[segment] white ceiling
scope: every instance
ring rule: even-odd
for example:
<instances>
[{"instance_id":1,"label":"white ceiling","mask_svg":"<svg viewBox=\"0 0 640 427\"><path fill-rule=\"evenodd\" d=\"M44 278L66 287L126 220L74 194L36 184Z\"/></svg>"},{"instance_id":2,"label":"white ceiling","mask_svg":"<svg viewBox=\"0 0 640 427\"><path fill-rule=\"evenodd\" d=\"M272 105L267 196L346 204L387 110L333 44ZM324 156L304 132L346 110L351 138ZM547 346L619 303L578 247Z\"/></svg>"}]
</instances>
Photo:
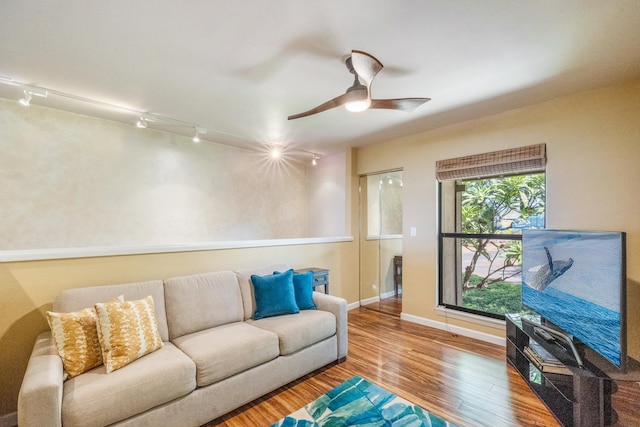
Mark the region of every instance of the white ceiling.
<instances>
[{"instance_id":1,"label":"white ceiling","mask_svg":"<svg viewBox=\"0 0 640 427\"><path fill-rule=\"evenodd\" d=\"M52 89L48 99L34 98L33 103L131 123L138 118L132 114L56 96L55 91L147 112L208 128L203 140L259 148L279 142L287 149L326 155L342 151L346 147L374 143L527 105L571 93L640 77L640 0L485 0L269 0L200 0L196 1L144 0L127 1L3 0L0 4L0 78ZM371 85L374 98L429 97L433 99L411 113L383 109L352 113L340 108L288 122L289 115L305 111L343 93L353 81L342 60L353 48L375 55L385 66ZM182 134L193 134L193 128L159 121L150 126ZM0 84L0 97L17 100L23 95L20 87Z\"/></svg>"}]
</instances>

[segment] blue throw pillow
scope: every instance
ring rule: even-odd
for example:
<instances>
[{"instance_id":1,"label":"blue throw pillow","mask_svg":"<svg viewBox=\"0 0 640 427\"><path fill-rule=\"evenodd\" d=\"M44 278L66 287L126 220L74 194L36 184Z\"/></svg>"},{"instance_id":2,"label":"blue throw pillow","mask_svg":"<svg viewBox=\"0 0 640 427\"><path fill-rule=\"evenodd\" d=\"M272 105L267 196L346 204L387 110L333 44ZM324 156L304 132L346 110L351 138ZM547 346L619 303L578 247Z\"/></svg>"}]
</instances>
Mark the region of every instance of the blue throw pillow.
<instances>
[{"instance_id":1,"label":"blue throw pillow","mask_svg":"<svg viewBox=\"0 0 640 427\"><path fill-rule=\"evenodd\" d=\"M293 284L296 302L300 310L307 310L309 309L316 310L317 308L313 300L313 281L314 275L312 270L305 273L295 273L292 269L288 271L293 272ZM282 274L278 272L274 272L274 274Z\"/></svg>"},{"instance_id":2,"label":"blue throw pillow","mask_svg":"<svg viewBox=\"0 0 640 427\"><path fill-rule=\"evenodd\" d=\"M262 276L252 275L251 280L253 284L256 303L256 309L253 318L255 320L279 315L299 313L299 309L296 303L293 281L293 269L284 273L267 276Z\"/></svg>"}]
</instances>

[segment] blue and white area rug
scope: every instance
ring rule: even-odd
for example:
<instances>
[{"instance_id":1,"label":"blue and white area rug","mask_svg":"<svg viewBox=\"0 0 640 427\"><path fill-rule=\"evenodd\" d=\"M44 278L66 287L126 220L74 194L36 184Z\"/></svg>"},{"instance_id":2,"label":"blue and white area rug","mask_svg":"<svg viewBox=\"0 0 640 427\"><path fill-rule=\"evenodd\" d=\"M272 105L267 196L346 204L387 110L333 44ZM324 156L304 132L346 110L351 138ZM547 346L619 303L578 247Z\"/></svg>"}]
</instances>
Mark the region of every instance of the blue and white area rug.
<instances>
[{"instance_id":1,"label":"blue and white area rug","mask_svg":"<svg viewBox=\"0 0 640 427\"><path fill-rule=\"evenodd\" d=\"M405 427L437 427L454 425L360 377L355 376L304 407L272 425L271 427L331 427L354 426L380 427L384 426Z\"/></svg>"}]
</instances>

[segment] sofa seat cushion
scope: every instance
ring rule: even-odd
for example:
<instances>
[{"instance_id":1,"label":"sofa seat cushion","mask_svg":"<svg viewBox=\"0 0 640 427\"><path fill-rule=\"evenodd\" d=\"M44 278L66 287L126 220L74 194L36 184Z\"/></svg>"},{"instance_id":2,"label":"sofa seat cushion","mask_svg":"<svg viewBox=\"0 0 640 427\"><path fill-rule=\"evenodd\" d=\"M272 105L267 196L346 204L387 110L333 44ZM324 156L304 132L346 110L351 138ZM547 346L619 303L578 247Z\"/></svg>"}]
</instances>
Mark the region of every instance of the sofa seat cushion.
<instances>
[{"instance_id":1,"label":"sofa seat cushion","mask_svg":"<svg viewBox=\"0 0 640 427\"><path fill-rule=\"evenodd\" d=\"M317 310L302 310L300 313L247 321L247 323L262 329L273 332L278 336L280 355L288 355L323 340L336 334L336 319L333 314L325 311Z\"/></svg>"},{"instance_id":2,"label":"sofa seat cushion","mask_svg":"<svg viewBox=\"0 0 640 427\"><path fill-rule=\"evenodd\" d=\"M85 427L109 425L186 395L196 388L195 378L196 368L192 360L170 343L166 342L162 348L116 371L107 374L104 365L84 373L65 382L63 387L62 424L66 427L80 426Z\"/></svg>"},{"instance_id":3,"label":"sofa seat cushion","mask_svg":"<svg viewBox=\"0 0 640 427\"><path fill-rule=\"evenodd\" d=\"M174 344L192 359L196 365L196 380L198 387L206 386L276 358L279 354L278 336L272 332L241 322L236 322L182 336L174 340Z\"/></svg>"}]
</instances>

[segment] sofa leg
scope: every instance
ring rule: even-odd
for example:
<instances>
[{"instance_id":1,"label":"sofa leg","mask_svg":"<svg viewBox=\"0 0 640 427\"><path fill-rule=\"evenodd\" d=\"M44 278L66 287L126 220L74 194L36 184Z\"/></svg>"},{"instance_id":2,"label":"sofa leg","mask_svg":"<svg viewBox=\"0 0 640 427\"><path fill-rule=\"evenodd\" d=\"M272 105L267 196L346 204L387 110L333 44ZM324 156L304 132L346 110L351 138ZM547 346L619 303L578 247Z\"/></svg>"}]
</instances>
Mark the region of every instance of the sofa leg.
<instances>
[{"instance_id":1,"label":"sofa leg","mask_svg":"<svg viewBox=\"0 0 640 427\"><path fill-rule=\"evenodd\" d=\"M347 359L346 355L345 357L341 358L337 360L337 364L340 364L346 361Z\"/></svg>"}]
</instances>

